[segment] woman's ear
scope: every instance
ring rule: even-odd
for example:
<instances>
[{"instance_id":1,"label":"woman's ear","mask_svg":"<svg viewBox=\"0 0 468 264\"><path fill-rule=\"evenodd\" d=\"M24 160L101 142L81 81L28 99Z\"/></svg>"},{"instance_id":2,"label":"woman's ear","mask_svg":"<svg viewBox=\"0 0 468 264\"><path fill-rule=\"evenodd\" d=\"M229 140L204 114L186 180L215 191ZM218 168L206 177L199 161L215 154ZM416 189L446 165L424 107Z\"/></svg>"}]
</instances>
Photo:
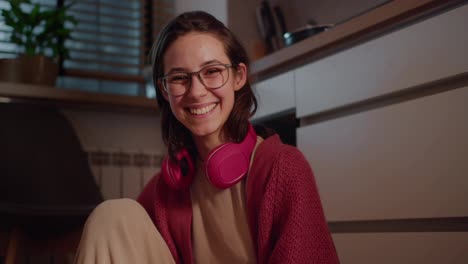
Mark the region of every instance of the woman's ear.
<instances>
[{"instance_id":1,"label":"woman's ear","mask_svg":"<svg viewBox=\"0 0 468 264\"><path fill-rule=\"evenodd\" d=\"M233 69L235 69L234 78L235 79L234 90L237 91L243 88L247 81L247 67L244 63L240 63Z\"/></svg>"},{"instance_id":2,"label":"woman's ear","mask_svg":"<svg viewBox=\"0 0 468 264\"><path fill-rule=\"evenodd\" d=\"M169 102L168 94L165 90L161 81L159 79L157 82L157 89L159 89L159 90L167 102L168 100Z\"/></svg>"}]
</instances>

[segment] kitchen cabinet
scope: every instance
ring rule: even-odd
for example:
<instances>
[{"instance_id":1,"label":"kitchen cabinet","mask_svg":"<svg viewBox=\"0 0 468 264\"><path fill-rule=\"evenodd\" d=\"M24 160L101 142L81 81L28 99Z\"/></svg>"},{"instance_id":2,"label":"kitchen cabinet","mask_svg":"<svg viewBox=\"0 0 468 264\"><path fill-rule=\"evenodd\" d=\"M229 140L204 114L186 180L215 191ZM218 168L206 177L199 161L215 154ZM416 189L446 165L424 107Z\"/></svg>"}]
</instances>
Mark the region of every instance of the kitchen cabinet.
<instances>
[{"instance_id":1,"label":"kitchen cabinet","mask_svg":"<svg viewBox=\"0 0 468 264\"><path fill-rule=\"evenodd\" d=\"M466 87L416 99L299 128L297 132L298 145L312 165L321 196L327 220L331 221L372 220L468 216L468 205L465 198L468 191L468 121L468 86Z\"/></svg>"},{"instance_id":2,"label":"kitchen cabinet","mask_svg":"<svg viewBox=\"0 0 468 264\"><path fill-rule=\"evenodd\" d=\"M271 96L272 103L265 106L260 103L258 119L271 119L286 109L295 110L295 117L300 120L300 125L295 127L297 147L302 151L312 167L327 218L341 263L464 263L468 258L468 253L465 249L468 241L468 208L465 197L468 190L468 103L468 36L464 27L468 22L468 3L454 1L448 6L440 6L436 13L431 7L437 3L430 1L392 1L368 15L341 26L260 60L252 66L254 76L264 81L257 83L260 98ZM357 37L352 44L339 42L354 37L353 33L341 37L339 33L353 28L363 34L401 16L379 20L383 13L391 14L394 6L406 6L409 14L423 6L429 12L410 23L402 23L390 30L382 30L370 37ZM289 90L276 92L286 79L282 74L289 75L287 83L293 86L294 100L289 99L288 107L281 106L282 99ZM361 27L367 20L374 21L369 28ZM306 44L314 47L309 50ZM280 71L284 67L288 72Z\"/></svg>"},{"instance_id":3,"label":"kitchen cabinet","mask_svg":"<svg viewBox=\"0 0 468 264\"><path fill-rule=\"evenodd\" d=\"M400 91L411 87L468 71L468 34L466 34L466 26L468 22L468 4L460 7L354 47L337 53L301 67L295 70L296 82L296 89L297 117L303 117L354 103Z\"/></svg>"},{"instance_id":4,"label":"kitchen cabinet","mask_svg":"<svg viewBox=\"0 0 468 264\"><path fill-rule=\"evenodd\" d=\"M354 234L335 234L333 237L339 256L341 263L346 264L350 263L369 264L373 264L377 263L382 264L413 264L417 263L432 264L448 263L453 264L465 264L467 260L466 247L468 244L468 233L464 232L459 233L447 232L411 232L407 233L376 233Z\"/></svg>"},{"instance_id":5,"label":"kitchen cabinet","mask_svg":"<svg viewBox=\"0 0 468 264\"><path fill-rule=\"evenodd\" d=\"M282 114L289 111L294 111L295 107L295 96L294 73L292 70L281 74L269 79L259 82L254 85L254 92L256 93L258 101L258 108L253 120L254 121L272 117L273 116Z\"/></svg>"},{"instance_id":6,"label":"kitchen cabinet","mask_svg":"<svg viewBox=\"0 0 468 264\"><path fill-rule=\"evenodd\" d=\"M468 24L468 4L458 6L354 46L323 57L294 69L296 116L302 121L297 131L297 145L312 166L322 200L326 218L330 226L341 263L464 263L468 258L467 246L468 212L466 197L468 190L468 58L468 36L464 25Z\"/></svg>"},{"instance_id":7,"label":"kitchen cabinet","mask_svg":"<svg viewBox=\"0 0 468 264\"><path fill-rule=\"evenodd\" d=\"M394 219L468 216L468 207L461 200L468 190L468 137L468 122L466 116L468 112L468 81L466 75L468 68L468 36L463 28L468 22L468 4L456 8L376 39L296 69L295 73L296 95L296 116L302 120L302 126L297 129L297 145L305 154L315 171L328 221L343 221L373 219ZM348 109L323 121L315 121L308 117L343 107ZM436 84L440 80L465 74L462 84ZM410 97L403 93L404 89L417 91ZM376 101L372 99L387 97L387 101ZM355 102L361 102L360 106L352 107ZM427 95L430 88L432 95Z\"/></svg>"}]
</instances>

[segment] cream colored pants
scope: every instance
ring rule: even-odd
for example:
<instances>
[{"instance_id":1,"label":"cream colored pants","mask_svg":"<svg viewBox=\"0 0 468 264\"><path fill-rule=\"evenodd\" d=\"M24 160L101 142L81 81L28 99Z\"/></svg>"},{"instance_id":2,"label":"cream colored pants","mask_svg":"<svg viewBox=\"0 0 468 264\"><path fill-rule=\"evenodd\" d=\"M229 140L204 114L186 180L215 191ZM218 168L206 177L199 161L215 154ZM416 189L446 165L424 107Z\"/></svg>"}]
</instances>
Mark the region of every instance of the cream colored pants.
<instances>
[{"instance_id":1,"label":"cream colored pants","mask_svg":"<svg viewBox=\"0 0 468 264\"><path fill-rule=\"evenodd\" d=\"M138 202L130 199L118 199L114 200L108 200L99 205L87 219L76 255L75 259L75 263L80 264L117 264L136 263L140 264L151 263L175 263L175 262L165 242L145 210Z\"/></svg>"}]
</instances>

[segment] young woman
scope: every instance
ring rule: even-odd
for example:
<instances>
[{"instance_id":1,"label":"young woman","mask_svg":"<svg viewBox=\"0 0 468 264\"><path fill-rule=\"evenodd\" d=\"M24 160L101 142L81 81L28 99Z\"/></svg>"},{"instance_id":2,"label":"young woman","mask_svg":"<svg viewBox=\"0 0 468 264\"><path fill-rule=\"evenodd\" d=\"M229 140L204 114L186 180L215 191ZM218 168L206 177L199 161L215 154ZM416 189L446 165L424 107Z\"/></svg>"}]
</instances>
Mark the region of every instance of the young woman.
<instances>
[{"instance_id":1,"label":"young woman","mask_svg":"<svg viewBox=\"0 0 468 264\"><path fill-rule=\"evenodd\" d=\"M97 207L87 221L76 259L77 263L217 263L339 263L325 219L311 168L305 158L296 148L282 143L277 135L259 137L248 120L256 111L256 99L248 80L248 59L244 49L229 30L213 16L203 12L188 12L178 16L163 29L153 48L153 76L157 92L157 98L161 111L161 123L163 138L168 150L168 156L163 162L162 171L149 182L139 197L137 203L127 199L107 201Z\"/></svg>"}]
</instances>

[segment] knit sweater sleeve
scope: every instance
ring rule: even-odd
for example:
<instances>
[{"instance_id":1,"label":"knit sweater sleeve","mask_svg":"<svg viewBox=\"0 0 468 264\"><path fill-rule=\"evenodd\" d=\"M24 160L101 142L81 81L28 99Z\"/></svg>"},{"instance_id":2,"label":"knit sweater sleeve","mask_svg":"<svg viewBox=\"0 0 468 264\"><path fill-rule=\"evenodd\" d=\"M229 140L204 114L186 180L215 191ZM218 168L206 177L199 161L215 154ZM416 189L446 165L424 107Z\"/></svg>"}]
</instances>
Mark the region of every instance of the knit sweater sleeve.
<instances>
[{"instance_id":1,"label":"knit sweater sleeve","mask_svg":"<svg viewBox=\"0 0 468 264\"><path fill-rule=\"evenodd\" d=\"M271 253L268 263L339 263L335 248L325 219L319 194L311 167L301 152L294 147L283 145L283 151L279 152L274 162L272 170L272 176L269 183L272 191L270 194L274 200L273 209L272 230L276 241L271 244Z\"/></svg>"},{"instance_id":2,"label":"knit sweater sleeve","mask_svg":"<svg viewBox=\"0 0 468 264\"><path fill-rule=\"evenodd\" d=\"M138 202L144 207L151 219L155 222L155 213L154 204L156 196L156 188L157 182L159 178L159 174L155 175L155 177L154 175L146 185L143 190L139 195L137 199Z\"/></svg>"}]
</instances>

